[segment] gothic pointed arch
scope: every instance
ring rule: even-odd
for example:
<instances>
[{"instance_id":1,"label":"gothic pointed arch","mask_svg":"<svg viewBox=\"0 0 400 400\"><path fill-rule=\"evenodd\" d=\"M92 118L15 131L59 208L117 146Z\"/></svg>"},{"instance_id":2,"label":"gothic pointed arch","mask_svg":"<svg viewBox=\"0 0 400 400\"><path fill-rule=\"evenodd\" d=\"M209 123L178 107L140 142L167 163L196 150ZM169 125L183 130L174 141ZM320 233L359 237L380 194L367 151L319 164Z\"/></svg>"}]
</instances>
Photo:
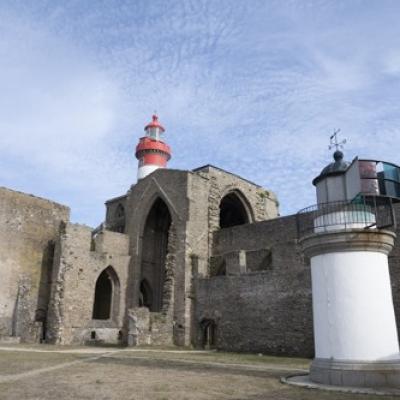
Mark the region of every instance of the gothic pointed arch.
<instances>
[{"instance_id":1,"label":"gothic pointed arch","mask_svg":"<svg viewBox=\"0 0 400 400\"><path fill-rule=\"evenodd\" d=\"M150 311L155 312L161 312L163 305L163 298L166 268L165 267L168 245L169 232L172 220L171 214L167 205L161 197L157 197L154 201L147 215L143 228L141 256L141 282L143 285L140 289L139 295L145 304L144 297L147 293L147 301ZM151 294L151 303L149 300L149 294ZM141 299L139 297L139 304Z\"/></svg>"},{"instance_id":2,"label":"gothic pointed arch","mask_svg":"<svg viewBox=\"0 0 400 400\"><path fill-rule=\"evenodd\" d=\"M219 220L221 229L244 224L251 222L251 209L248 202L245 198L238 190L232 190L225 194L222 198L219 205L220 211Z\"/></svg>"},{"instance_id":3,"label":"gothic pointed arch","mask_svg":"<svg viewBox=\"0 0 400 400\"><path fill-rule=\"evenodd\" d=\"M117 274L112 266L109 266L101 272L96 281L93 308L92 318L99 320L107 320L117 318L119 310L120 288L120 283Z\"/></svg>"}]
</instances>

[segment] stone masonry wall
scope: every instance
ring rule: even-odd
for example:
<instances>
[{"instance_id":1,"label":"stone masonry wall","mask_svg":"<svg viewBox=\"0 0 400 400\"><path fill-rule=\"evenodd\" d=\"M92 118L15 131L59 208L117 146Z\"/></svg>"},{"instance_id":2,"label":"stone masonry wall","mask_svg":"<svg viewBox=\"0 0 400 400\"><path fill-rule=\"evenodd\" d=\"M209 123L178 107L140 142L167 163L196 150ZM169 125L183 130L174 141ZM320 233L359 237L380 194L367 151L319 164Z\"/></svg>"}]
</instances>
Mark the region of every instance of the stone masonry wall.
<instances>
[{"instance_id":1,"label":"stone masonry wall","mask_svg":"<svg viewBox=\"0 0 400 400\"><path fill-rule=\"evenodd\" d=\"M105 204L106 206L106 213L105 226L108 230L121 232L121 226L126 226L126 215L120 216L118 210L118 208L122 206L123 210L126 211L126 205L127 195L123 195L113 199L108 200Z\"/></svg>"},{"instance_id":2,"label":"stone masonry wall","mask_svg":"<svg viewBox=\"0 0 400 400\"><path fill-rule=\"evenodd\" d=\"M209 252L212 252L214 236L213 233L219 229L220 205L222 198L231 191L235 191L240 194L250 216L250 222L260 221L278 217L278 202L274 193L242 178L212 166L207 166L196 170L195 173L201 176L208 181L208 234Z\"/></svg>"},{"instance_id":3,"label":"stone masonry wall","mask_svg":"<svg viewBox=\"0 0 400 400\"><path fill-rule=\"evenodd\" d=\"M396 235L397 235L394 248L389 255L389 268L391 280L392 291L395 313L398 331L399 333L400 323L400 204L396 204L394 207L394 212L397 223Z\"/></svg>"},{"instance_id":4,"label":"stone masonry wall","mask_svg":"<svg viewBox=\"0 0 400 400\"><path fill-rule=\"evenodd\" d=\"M242 274L237 267L234 275L229 275L229 265L227 265L228 275L197 279L195 293L196 301L196 315L198 331L197 344L202 344L200 324L202 320L211 319L217 323L217 347L224 350L311 357L313 353L311 281L309 264L304 260L297 240L295 216L276 219L219 230L214 235L214 257L241 251L248 252L253 263L263 261L266 255L271 258L268 268L262 271L256 271L254 266Z\"/></svg>"},{"instance_id":5,"label":"stone masonry wall","mask_svg":"<svg viewBox=\"0 0 400 400\"><path fill-rule=\"evenodd\" d=\"M91 341L94 331L96 340L107 343L116 343L121 339L125 306L125 300L129 260L128 247L129 240L126 235L105 230L99 231L92 241L92 229L86 226L75 224L67 224L60 234L60 238L56 245L53 273L51 296L49 307L48 320L47 341L51 343L70 344L83 344ZM119 280L118 297L114 297L114 301L118 301L117 307L112 309L118 310L117 315L113 312L109 320L92 320L95 289L97 279L103 270L111 266L114 270ZM114 287L114 293L118 293Z\"/></svg>"},{"instance_id":6,"label":"stone masonry wall","mask_svg":"<svg viewBox=\"0 0 400 400\"><path fill-rule=\"evenodd\" d=\"M127 294L127 309L137 309L140 291L143 232L147 217L155 201L160 197L167 206L171 216L171 225L169 233L168 248L166 263L167 268L163 291L163 307L161 313L151 313L150 317L151 325L150 339L152 344L184 344L186 327L185 316L185 282L186 226L188 218L189 201L187 195L187 180L188 172L182 171L159 169L142 179L135 185L131 187L126 200L127 230L130 240L130 248L131 260L129 270L129 280Z\"/></svg>"},{"instance_id":7,"label":"stone masonry wall","mask_svg":"<svg viewBox=\"0 0 400 400\"><path fill-rule=\"evenodd\" d=\"M193 288L193 259L196 259L196 274L198 270L203 275L208 275L209 245L209 216L208 212L209 192L209 179L203 177L198 174L188 174L188 181L189 215L186 227L185 250L185 284L184 288L185 292L185 344L188 345L193 343L196 333L196 328L194 315Z\"/></svg>"},{"instance_id":8,"label":"stone masonry wall","mask_svg":"<svg viewBox=\"0 0 400 400\"><path fill-rule=\"evenodd\" d=\"M0 336L18 336L23 341L30 342L40 340L42 325L46 315L54 244L58 234L60 222L69 220L69 208L51 201L0 187Z\"/></svg>"},{"instance_id":9,"label":"stone masonry wall","mask_svg":"<svg viewBox=\"0 0 400 400\"><path fill-rule=\"evenodd\" d=\"M215 233L214 259L229 259L226 255L237 253L243 249L247 255L246 273L229 275L229 265L227 265L227 276L218 276L207 279L199 279L196 283L196 319L198 328L197 344L201 343L201 331L198 324L204 319L214 319L217 324L217 347L226 350L260 352L271 354L280 354L311 357L313 353L311 274L308 260L304 258L296 239L296 219L292 216L222 230ZM400 226L396 229L397 237L393 251L389 255L389 264L395 313L398 327L400 327ZM269 257L268 266L264 271L254 271L262 258L263 251ZM400 204L394 206L396 219L400 222Z\"/></svg>"}]
</instances>

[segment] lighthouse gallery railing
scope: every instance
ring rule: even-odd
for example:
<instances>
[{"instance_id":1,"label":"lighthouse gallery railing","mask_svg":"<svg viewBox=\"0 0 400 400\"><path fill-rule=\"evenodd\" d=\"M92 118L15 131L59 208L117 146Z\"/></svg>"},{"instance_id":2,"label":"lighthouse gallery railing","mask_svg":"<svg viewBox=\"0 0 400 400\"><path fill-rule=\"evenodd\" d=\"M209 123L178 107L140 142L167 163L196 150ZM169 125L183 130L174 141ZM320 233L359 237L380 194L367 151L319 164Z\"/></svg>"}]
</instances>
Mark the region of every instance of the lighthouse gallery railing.
<instances>
[{"instance_id":1,"label":"lighthouse gallery railing","mask_svg":"<svg viewBox=\"0 0 400 400\"><path fill-rule=\"evenodd\" d=\"M297 232L299 239L307 235L339 230L360 229L384 229L395 230L395 220L391 198L382 196L360 196L351 201L342 201L338 202L322 203L310 206L299 211L296 216Z\"/></svg>"}]
</instances>

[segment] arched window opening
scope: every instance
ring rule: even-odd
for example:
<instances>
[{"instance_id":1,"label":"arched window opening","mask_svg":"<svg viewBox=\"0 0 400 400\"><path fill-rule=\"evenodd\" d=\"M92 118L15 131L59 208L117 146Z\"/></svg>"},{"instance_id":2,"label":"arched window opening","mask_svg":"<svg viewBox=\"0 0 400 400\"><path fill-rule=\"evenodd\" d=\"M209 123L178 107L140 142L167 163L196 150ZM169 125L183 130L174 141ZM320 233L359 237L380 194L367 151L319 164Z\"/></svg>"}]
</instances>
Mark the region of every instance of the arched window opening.
<instances>
[{"instance_id":1,"label":"arched window opening","mask_svg":"<svg viewBox=\"0 0 400 400\"><path fill-rule=\"evenodd\" d=\"M116 211L116 217L119 218L124 218L125 216L125 212L124 208L122 204L118 204Z\"/></svg>"},{"instance_id":2,"label":"arched window opening","mask_svg":"<svg viewBox=\"0 0 400 400\"><path fill-rule=\"evenodd\" d=\"M162 199L158 198L154 203L146 219L143 233L142 244L142 249L141 272L142 282L145 282L141 288L141 296L143 296L143 304L148 303L150 311L155 312L161 311L163 303L163 292L165 277L165 263L168 246L168 238L171 221L171 216L168 207Z\"/></svg>"},{"instance_id":3,"label":"arched window opening","mask_svg":"<svg viewBox=\"0 0 400 400\"><path fill-rule=\"evenodd\" d=\"M207 349L211 349L216 347L217 340L216 336L217 332L217 326L214 320L210 319L205 319L201 322L202 336L202 344L203 348Z\"/></svg>"},{"instance_id":4,"label":"arched window opening","mask_svg":"<svg viewBox=\"0 0 400 400\"><path fill-rule=\"evenodd\" d=\"M146 307L150 309L152 308L152 291L150 286L147 280L143 279L140 284L140 289L139 306L142 307Z\"/></svg>"},{"instance_id":5,"label":"arched window opening","mask_svg":"<svg viewBox=\"0 0 400 400\"><path fill-rule=\"evenodd\" d=\"M115 212L115 224L114 231L122 233L124 233L125 229L125 210L123 205L122 204L118 204L118 205Z\"/></svg>"},{"instance_id":6,"label":"arched window opening","mask_svg":"<svg viewBox=\"0 0 400 400\"><path fill-rule=\"evenodd\" d=\"M107 320L114 316L116 316L118 312L119 298L119 281L117 275L112 267L108 267L100 274L96 282L95 291L93 310L92 318L99 320Z\"/></svg>"},{"instance_id":7,"label":"arched window opening","mask_svg":"<svg viewBox=\"0 0 400 400\"><path fill-rule=\"evenodd\" d=\"M243 203L236 193L232 192L223 197L220 204L220 228L227 228L238 225L249 223L249 217L245 207Z\"/></svg>"}]
</instances>

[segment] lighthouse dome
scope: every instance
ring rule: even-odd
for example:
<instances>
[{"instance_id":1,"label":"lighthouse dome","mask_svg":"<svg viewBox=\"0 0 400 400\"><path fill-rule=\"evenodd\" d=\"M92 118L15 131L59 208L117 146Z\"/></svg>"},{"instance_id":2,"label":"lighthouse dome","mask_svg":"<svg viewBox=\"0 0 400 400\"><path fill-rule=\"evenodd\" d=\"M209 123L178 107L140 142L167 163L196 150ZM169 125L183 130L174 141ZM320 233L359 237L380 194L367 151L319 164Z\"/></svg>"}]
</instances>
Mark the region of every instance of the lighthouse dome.
<instances>
[{"instance_id":1,"label":"lighthouse dome","mask_svg":"<svg viewBox=\"0 0 400 400\"><path fill-rule=\"evenodd\" d=\"M329 164L321 171L320 175L316 177L313 181L314 185L327 176L332 175L339 175L343 173L347 170L350 165L350 163L346 161L343 160L344 156L343 152L339 150L336 150L333 155L334 161Z\"/></svg>"}]
</instances>

